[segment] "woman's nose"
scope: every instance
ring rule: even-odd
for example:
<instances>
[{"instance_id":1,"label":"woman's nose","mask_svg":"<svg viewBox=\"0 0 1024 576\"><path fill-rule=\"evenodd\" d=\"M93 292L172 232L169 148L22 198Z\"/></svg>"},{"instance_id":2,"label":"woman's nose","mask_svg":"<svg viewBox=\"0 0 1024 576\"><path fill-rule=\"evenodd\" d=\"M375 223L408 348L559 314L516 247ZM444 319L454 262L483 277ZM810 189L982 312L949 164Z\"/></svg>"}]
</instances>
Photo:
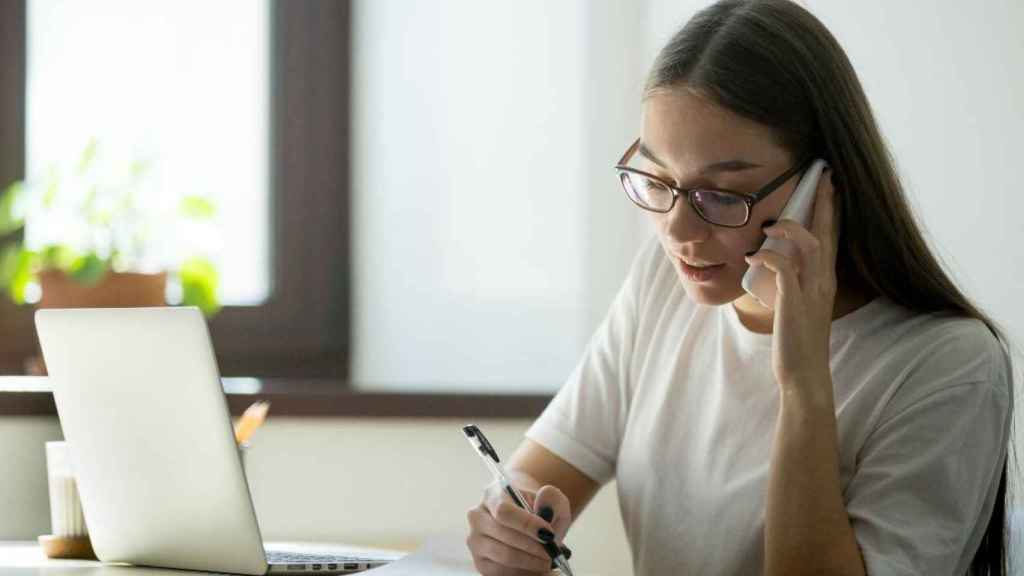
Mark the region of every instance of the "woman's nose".
<instances>
[{"instance_id":1,"label":"woman's nose","mask_svg":"<svg viewBox=\"0 0 1024 576\"><path fill-rule=\"evenodd\" d=\"M703 220L695 211L684 195L677 200L671 211L664 215L664 228L678 243L705 241L710 235L712 225Z\"/></svg>"}]
</instances>

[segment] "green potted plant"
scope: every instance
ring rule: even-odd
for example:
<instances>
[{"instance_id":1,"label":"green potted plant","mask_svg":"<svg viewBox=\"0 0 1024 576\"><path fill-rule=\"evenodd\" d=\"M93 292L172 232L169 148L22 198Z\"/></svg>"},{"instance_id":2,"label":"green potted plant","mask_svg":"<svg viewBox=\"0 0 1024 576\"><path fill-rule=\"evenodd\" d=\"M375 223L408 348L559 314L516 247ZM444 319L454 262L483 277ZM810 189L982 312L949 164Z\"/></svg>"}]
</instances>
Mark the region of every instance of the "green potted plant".
<instances>
[{"instance_id":1,"label":"green potted plant","mask_svg":"<svg viewBox=\"0 0 1024 576\"><path fill-rule=\"evenodd\" d=\"M43 175L10 184L0 196L0 239L4 239L0 245L0 287L17 304L33 302L40 307L156 306L165 304L168 292L173 303L198 306L206 315L216 314L221 307L217 298L218 272L198 246L189 247L187 243L203 236L195 231L208 225L216 210L211 201L196 195L155 194L145 161L119 162L102 153L95 140L90 142L77 160L69 166L53 166Z\"/></svg>"}]
</instances>

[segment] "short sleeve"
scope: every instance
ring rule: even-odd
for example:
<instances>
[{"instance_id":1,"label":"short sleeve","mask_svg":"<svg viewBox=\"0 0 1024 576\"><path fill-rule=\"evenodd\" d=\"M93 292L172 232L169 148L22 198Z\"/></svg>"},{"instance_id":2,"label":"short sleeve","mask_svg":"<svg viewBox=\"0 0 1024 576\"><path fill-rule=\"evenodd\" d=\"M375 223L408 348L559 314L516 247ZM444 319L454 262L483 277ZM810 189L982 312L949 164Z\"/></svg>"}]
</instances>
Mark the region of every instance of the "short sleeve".
<instances>
[{"instance_id":1,"label":"short sleeve","mask_svg":"<svg viewBox=\"0 0 1024 576\"><path fill-rule=\"evenodd\" d=\"M996 492L1006 455L1012 402L1009 394L1010 370L999 360L990 357L991 379L943 385L916 396L911 404L895 403L897 410L888 414L869 436L858 457L857 468L845 492L847 511L870 576L964 575L985 530L995 503Z\"/></svg>"},{"instance_id":2,"label":"short sleeve","mask_svg":"<svg viewBox=\"0 0 1024 576\"><path fill-rule=\"evenodd\" d=\"M629 366L634 349L639 302L642 297L644 280L652 259L658 255L659 245L655 242L648 242L635 259L605 318L591 338L574 370L541 415L527 431L526 437L543 446L598 483L603 484L614 475L618 451L624 431L629 408Z\"/></svg>"}]
</instances>

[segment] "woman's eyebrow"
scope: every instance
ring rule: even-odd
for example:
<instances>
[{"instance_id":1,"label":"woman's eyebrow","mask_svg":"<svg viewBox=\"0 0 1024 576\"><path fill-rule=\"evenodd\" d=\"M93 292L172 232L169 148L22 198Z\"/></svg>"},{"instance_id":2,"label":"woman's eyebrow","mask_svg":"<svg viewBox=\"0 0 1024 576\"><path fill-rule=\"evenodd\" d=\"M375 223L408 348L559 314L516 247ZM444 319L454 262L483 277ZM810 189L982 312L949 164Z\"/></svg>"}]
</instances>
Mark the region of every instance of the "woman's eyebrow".
<instances>
[{"instance_id":1,"label":"woman's eyebrow","mask_svg":"<svg viewBox=\"0 0 1024 576\"><path fill-rule=\"evenodd\" d=\"M738 159L722 161L710 164L701 169L700 174L705 175L724 172L737 172L760 167L762 165ZM667 170L667 165L659 159L641 142L638 147L638 152L645 157L657 165Z\"/></svg>"}]
</instances>

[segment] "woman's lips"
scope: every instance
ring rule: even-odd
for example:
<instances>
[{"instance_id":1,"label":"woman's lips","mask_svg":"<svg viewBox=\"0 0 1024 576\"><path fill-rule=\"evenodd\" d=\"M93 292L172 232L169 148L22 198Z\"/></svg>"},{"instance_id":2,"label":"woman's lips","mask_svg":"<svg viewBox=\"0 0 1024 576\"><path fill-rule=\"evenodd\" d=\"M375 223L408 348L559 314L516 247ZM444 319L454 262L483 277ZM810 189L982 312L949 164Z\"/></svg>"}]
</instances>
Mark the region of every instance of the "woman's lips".
<instances>
[{"instance_id":1,"label":"woman's lips","mask_svg":"<svg viewBox=\"0 0 1024 576\"><path fill-rule=\"evenodd\" d=\"M712 279L725 267L724 263L715 265L705 266L694 266L689 264L681 258L677 258L684 276L689 280L693 282L704 282Z\"/></svg>"}]
</instances>

